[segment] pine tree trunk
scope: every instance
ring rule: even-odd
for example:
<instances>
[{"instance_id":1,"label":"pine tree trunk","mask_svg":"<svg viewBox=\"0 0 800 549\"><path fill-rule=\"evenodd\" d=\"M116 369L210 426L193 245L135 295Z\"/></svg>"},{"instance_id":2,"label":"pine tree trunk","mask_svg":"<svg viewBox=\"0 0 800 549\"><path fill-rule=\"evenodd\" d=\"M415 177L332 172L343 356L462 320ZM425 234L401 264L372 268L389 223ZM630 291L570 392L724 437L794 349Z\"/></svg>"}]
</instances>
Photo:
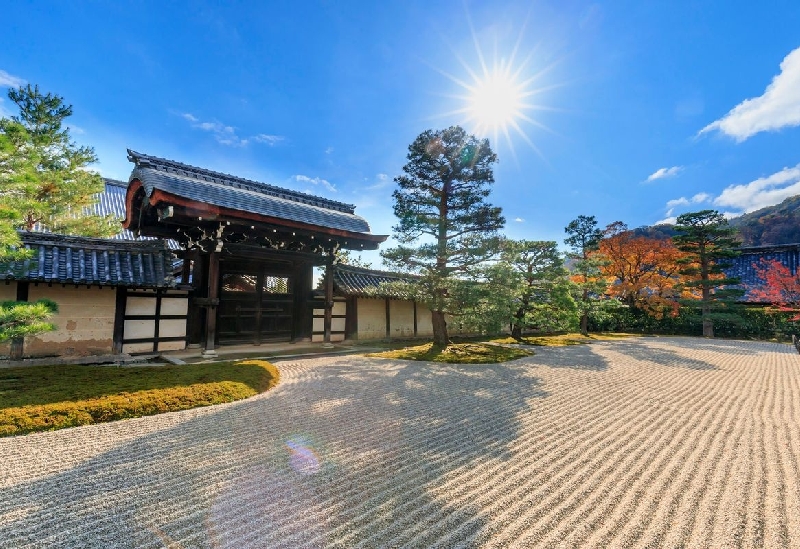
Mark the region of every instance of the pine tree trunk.
<instances>
[{"instance_id":1,"label":"pine tree trunk","mask_svg":"<svg viewBox=\"0 0 800 549\"><path fill-rule=\"evenodd\" d=\"M447 331L447 325L444 313L440 311L431 311L432 316L433 338L433 343L437 346L446 347L449 342L449 339Z\"/></svg>"},{"instance_id":2,"label":"pine tree trunk","mask_svg":"<svg viewBox=\"0 0 800 549\"><path fill-rule=\"evenodd\" d=\"M714 338L713 320L710 317L710 307L706 305L703 305L702 310L702 321L703 337L710 338Z\"/></svg>"},{"instance_id":3,"label":"pine tree trunk","mask_svg":"<svg viewBox=\"0 0 800 549\"><path fill-rule=\"evenodd\" d=\"M583 300L584 307L581 313L580 326L580 330L581 334L585 336L588 335L588 311L587 306L589 299L588 290L584 289L582 298Z\"/></svg>"},{"instance_id":4,"label":"pine tree trunk","mask_svg":"<svg viewBox=\"0 0 800 549\"><path fill-rule=\"evenodd\" d=\"M522 336L522 329L520 323L516 323L512 325L511 335L514 339L519 340L521 340Z\"/></svg>"}]
</instances>

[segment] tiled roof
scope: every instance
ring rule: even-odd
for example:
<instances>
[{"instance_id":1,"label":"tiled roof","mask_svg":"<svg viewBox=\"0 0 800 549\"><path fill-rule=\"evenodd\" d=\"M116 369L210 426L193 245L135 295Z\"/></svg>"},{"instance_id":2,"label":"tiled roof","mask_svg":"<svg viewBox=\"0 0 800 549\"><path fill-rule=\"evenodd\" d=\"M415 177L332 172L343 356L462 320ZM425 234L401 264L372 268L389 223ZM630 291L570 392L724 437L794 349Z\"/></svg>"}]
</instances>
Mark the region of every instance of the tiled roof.
<instances>
[{"instance_id":1,"label":"tiled roof","mask_svg":"<svg viewBox=\"0 0 800 549\"><path fill-rule=\"evenodd\" d=\"M261 215L328 228L359 233L370 233L370 227L364 219L354 214L355 206L277 187L152 156L128 150L129 159L136 164L130 179L139 179L150 197L155 189L198 202Z\"/></svg>"},{"instance_id":2,"label":"tiled roof","mask_svg":"<svg viewBox=\"0 0 800 549\"><path fill-rule=\"evenodd\" d=\"M121 221L125 219L126 215L126 209L125 202L128 183L121 181L105 178L105 191L97 195L98 202L93 208L92 213L101 216L112 215ZM110 238L118 240L153 240L153 237L137 236L129 229L125 229L120 226L120 232ZM180 245L175 241L167 238L165 241L170 249L177 250L181 249Z\"/></svg>"},{"instance_id":3,"label":"tiled roof","mask_svg":"<svg viewBox=\"0 0 800 549\"><path fill-rule=\"evenodd\" d=\"M341 264L334 266L333 275L334 290L341 295L367 297L391 297L400 298L404 297L400 291L386 288L379 289L384 283L413 281L414 277L406 276L396 273L368 269Z\"/></svg>"},{"instance_id":4,"label":"tiled roof","mask_svg":"<svg viewBox=\"0 0 800 549\"><path fill-rule=\"evenodd\" d=\"M742 287L748 290L761 286L764 282L756 276L756 270L754 266L759 264L761 260L778 260L794 274L796 274L800 265L800 244L785 244L787 245L765 246L740 248L741 254L732 261L732 266L724 271L727 276L740 279ZM750 301L746 295L745 300Z\"/></svg>"},{"instance_id":5,"label":"tiled roof","mask_svg":"<svg viewBox=\"0 0 800 549\"><path fill-rule=\"evenodd\" d=\"M29 260L0 264L0 281L7 279L70 284L137 287L146 288L169 287L175 285L172 276L172 254L163 241L158 240L137 242L94 238L67 236L48 233L21 232L20 236L23 244L34 251L34 257Z\"/></svg>"}]
</instances>

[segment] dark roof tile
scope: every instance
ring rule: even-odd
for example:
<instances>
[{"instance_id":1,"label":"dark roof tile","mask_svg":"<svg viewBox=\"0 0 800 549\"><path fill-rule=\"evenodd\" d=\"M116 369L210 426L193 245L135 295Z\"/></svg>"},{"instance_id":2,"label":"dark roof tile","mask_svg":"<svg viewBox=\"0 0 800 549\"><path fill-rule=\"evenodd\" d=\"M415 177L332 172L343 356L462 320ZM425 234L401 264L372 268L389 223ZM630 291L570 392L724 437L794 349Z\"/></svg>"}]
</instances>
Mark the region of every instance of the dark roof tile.
<instances>
[{"instance_id":1,"label":"dark roof tile","mask_svg":"<svg viewBox=\"0 0 800 549\"><path fill-rule=\"evenodd\" d=\"M354 213L355 206L229 175L143 154L129 150L129 159L136 164L130 179L139 179L150 197L156 189L201 203L210 204L241 211L329 228L359 233L370 233L370 227L364 219Z\"/></svg>"},{"instance_id":2,"label":"dark roof tile","mask_svg":"<svg viewBox=\"0 0 800 549\"><path fill-rule=\"evenodd\" d=\"M163 241L128 241L59 235L50 233L21 232L20 236L24 246L34 251L33 259L0 264L0 280L20 280L37 282L158 288L175 286L171 273L174 256Z\"/></svg>"}]
</instances>

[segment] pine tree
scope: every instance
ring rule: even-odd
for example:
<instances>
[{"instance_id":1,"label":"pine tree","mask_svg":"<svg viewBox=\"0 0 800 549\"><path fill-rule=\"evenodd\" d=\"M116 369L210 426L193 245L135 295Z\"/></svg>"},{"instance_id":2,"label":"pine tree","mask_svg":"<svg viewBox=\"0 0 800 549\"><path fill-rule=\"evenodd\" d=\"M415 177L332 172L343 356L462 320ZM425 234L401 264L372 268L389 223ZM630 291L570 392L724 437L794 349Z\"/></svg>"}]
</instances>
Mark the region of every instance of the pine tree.
<instances>
[{"instance_id":1,"label":"pine tree","mask_svg":"<svg viewBox=\"0 0 800 549\"><path fill-rule=\"evenodd\" d=\"M745 292L737 287L738 279L725 277L724 270L731 265L731 260L740 254L736 248L741 244L736 237L736 229L730 226L722 214L714 210L704 210L683 214L678 217L675 227L677 233L673 238L676 248L688 255L679 261L682 266L680 273L686 279L682 285L695 293L700 300L703 336L714 338L714 319L738 319L736 302Z\"/></svg>"},{"instance_id":2,"label":"pine tree","mask_svg":"<svg viewBox=\"0 0 800 549\"><path fill-rule=\"evenodd\" d=\"M21 246L17 229L32 230L38 226L53 232L94 236L111 236L119 230L118 222L112 217L101 217L89 214L96 201L95 195L105 188L100 175L86 169L98 159L91 147L80 147L71 141L68 128L63 127L64 120L72 114L72 107L63 103L63 98L52 94L42 94L37 86L28 85L8 92L8 96L19 108L19 115L0 119L0 263L31 257L30 252ZM55 329L48 320L57 310L56 304L49 300L40 300L34 303L8 301L0 303L0 341L16 339L18 344L12 347L13 358L20 358L22 338Z\"/></svg>"},{"instance_id":3,"label":"pine tree","mask_svg":"<svg viewBox=\"0 0 800 549\"><path fill-rule=\"evenodd\" d=\"M432 313L434 344L445 347L449 340L445 315L457 313L459 305L452 298L456 289L464 289L464 284L487 259L497 254L497 232L505 223L500 208L492 206L484 200L490 195L490 186L494 181L492 166L498 159L487 141L468 134L460 127L455 126L439 131L428 130L419 135L409 147L404 174L394 179L399 188L393 192L394 212L400 221L392 230L400 245L381 253L385 262L397 269L420 275L420 279L415 284L417 298L428 306Z\"/></svg>"},{"instance_id":4,"label":"pine tree","mask_svg":"<svg viewBox=\"0 0 800 549\"><path fill-rule=\"evenodd\" d=\"M581 215L566 226L564 231L571 236L566 237L565 242L572 250L569 256L573 261L572 269L573 275L573 282L577 284L580 294L578 305L581 313L580 322L580 330L583 335L588 335L588 316L593 304L602 294L605 289L605 285L601 277L600 268L602 264L600 258L592 256L592 252L597 250L603 233L598 227L594 216Z\"/></svg>"},{"instance_id":5,"label":"pine tree","mask_svg":"<svg viewBox=\"0 0 800 549\"><path fill-rule=\"evenodd\" d=\"M72 115L72 107L64 103L63 98L52 94L42 94L37 86L29 85L9 91L8 96L19 108L19 115L0 119L0 209L5 219L11 220L13 228L32 230L38 225L52 232L90 236L111 236L120 230L114 217L102 217L91 214L91 207L97 202L96 195L104 190L104 184L100 175L87 168L98 160L92 147L78 146L71 140L68 128L63 125L66 118Z\"/></svg>"}]
</instances>

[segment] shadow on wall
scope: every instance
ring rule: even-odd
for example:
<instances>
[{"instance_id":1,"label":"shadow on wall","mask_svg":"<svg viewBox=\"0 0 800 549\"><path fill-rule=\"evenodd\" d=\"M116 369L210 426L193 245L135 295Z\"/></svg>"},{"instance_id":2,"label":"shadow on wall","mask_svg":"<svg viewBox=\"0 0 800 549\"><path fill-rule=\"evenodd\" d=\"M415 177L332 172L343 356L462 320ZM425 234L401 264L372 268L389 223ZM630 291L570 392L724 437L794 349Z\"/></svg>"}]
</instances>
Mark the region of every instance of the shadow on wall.
<instances>
[{"instance_id":1,"label":"shadow on wall","mask_svg":"<svg viewBox=\"0 0 800 549\"><path fill-rule=\"evenodd\" d=\"M383 546L479 545L486 542L485 520L471 503L459 498L459 487L470 481L472 469L500 464L509 457L508 446L519 434L518 416L531 408L536 399L547 397L528 364L477 366L432 365L336 356L311 371L291 363L279 364L286 381L265 395L186 417L179 425L139 437L84 461L72 469L0 490L0 538L13 546L33 539L50 546L108 547L124 539L130 546L158 546L175 542L185 547L254 547L350 545ZM136 422L86 428L86 436L107 437L112 446L115 431L130 433ZM14 450L11 459L26 459ZM60 437L64 432L38 435ZM445 488L449 497L436 497Z\"/></svg>"}]
</instances>

